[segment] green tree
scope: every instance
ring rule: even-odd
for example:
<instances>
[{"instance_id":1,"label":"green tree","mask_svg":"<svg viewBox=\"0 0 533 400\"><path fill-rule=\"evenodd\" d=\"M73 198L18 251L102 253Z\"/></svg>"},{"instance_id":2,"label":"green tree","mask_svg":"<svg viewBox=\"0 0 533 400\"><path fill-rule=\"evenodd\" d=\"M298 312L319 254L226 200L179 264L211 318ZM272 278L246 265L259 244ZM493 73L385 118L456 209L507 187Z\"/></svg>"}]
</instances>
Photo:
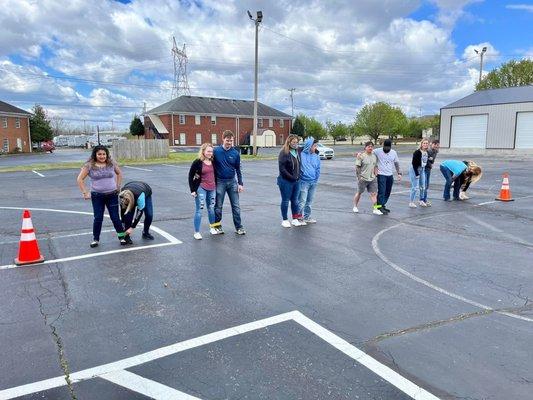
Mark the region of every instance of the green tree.
<instances>
[{"instance_id":1,"label":"green tree","mask_svg":"<svg viewBox=\"0 0 533 400\"><path fill-rule=\"evenodd\" d=\"M512 60L489 72L476 86L476 91L488 89L533 85L533 60L524 59L520 61Z\"/></svg>"},{"instance_id":2,"label":"green tree","mask_svg":"<svg viewBox=\"0 0 533 400\"><path fill-rule=\"evenodd\" d=\"M350 141L351 139L351 142L352 146L354 143L355 138L362 136L360 131L357 128L356 130L355 122L348 126Z\"/></svg>"},{"instance_id":3,"label":"green tree","mask_svg":"<svg viewBox=\"0 0 533 400\"><path fill-rule=\"evenodd\" d=\"M140 119L137 115L135 115L130 125L130 134L138 137L139 139L139 136L144 135L145 132L144 127Z\"/></svg>"},{"instance_id":4,"label":"green tree","mask_svg":"<svg viewBox=\"0 0 533 400\"><path fill-rule=\"evenodd\" d=\"M316 119L312 117L308 117L302 114L301 114L296 118L300 119L304 127L304 131L303 136L305 138L311 136L316 139L320 139L324 138L327 134L325 127Z\"/></svg>"},{"instance_id":5,"label":"green tree","mask_svg":"<svg viewBox=\"0 0 533 400\"><path fill-rule=\"evenodd\" d=\"M40 143L40 142L52 140L53 136L53 131L46 113L43 107L37 104L35 104L32 110L32 114L30 118L30 131L31 141Z\"/></svg>"},{"instance_id":6,"label":"green tree","mask_svg":"<svg viewBox=\"0 0 533 400\"><path fill-rule=\"evenodd\" d=\"M397 107L393 107L385 102L380 102L372 104L366 104L357 114L353 128L355 136L361 136L368 135L376 143L381 135L386 135L392 139L403 133L406 128L407 118L401 109Z\"/></svg>"},{"instance_id":7,"label":"green tree","mask_svg":"<svg viewBox=\"0 0 533 400\"><path fill-rule=\"evenodd\" d=\"M336 140L338 140L338 138L345 138L349 136L350 135L350 131L348 126L340 121L336 123L332 123L331 121L327 121L326 124L327 131L328 135L332 137L334 142L334 144L336 144Z\"/></svg>"},{"instance_id":8,"label":"green tree","mask_svg":"<svg viewBox=\"0 0 533 400\"><path fill-rule=\"evenodd\" d=\"M292 134L302 137L304 136L305 130L304 126L300 118L298 117L296 117L293 124L291 131L291 135Z\"/></svg>"}]
</instances>

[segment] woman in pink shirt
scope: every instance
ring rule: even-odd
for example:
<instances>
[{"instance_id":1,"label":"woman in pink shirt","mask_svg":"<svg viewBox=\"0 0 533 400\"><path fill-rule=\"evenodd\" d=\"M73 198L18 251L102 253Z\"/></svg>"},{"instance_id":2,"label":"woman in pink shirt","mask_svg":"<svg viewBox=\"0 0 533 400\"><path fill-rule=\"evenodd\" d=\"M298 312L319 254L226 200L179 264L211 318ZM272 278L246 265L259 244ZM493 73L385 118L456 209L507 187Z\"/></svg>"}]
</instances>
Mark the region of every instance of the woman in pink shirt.
<instances>
[{"instance_id":1,"label":"woman in pink shirt","mask_svg":"<svg viewBox=\"0 0 533 400\"><path fill-rule=\"evenodd\" d=\"M216 192L215 171L215 167L212 161L213 157L213 146L209 143L204 143L200 148L197 159L192 164L189 173L189 185L191 194L195 199L196 208L194 218L194 233L193 237L198 240L202 239L200 228L202 216L202 210L206 205L210 226L210 233L214 235L218 234L218 230L213 227L215 220L215 214L214 209Z\"/></svg>"}]
</instances>

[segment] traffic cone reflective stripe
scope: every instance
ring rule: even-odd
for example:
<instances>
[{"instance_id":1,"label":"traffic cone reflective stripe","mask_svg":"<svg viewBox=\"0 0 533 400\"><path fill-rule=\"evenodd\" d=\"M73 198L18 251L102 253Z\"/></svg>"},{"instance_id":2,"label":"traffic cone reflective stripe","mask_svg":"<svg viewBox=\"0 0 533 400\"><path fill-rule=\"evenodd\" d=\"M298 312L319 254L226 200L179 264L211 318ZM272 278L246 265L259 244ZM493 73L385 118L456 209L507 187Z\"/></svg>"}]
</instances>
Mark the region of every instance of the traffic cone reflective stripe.
<instances>
[{"instance_id":1,"label":"traffic cone reflective stripe","mask_svg":"<svg viewBox=\"0 0 533 400\"><path fill-rule=\"evenodd\" d=\"M41 255L35 233L31 219L31 216L29 210L24 210L20 241L19 244L19 251L18 256L15 260L15 265L21 265L38 263L44 261L44 257Z\"/></svg>"},{"instance_id":2,"label":"traffic cone reflective stripe","mask_svg":"<svg viewBox=\"0 0 533 400\"><path fill-rule=\"evenodd\" d=\"M509 180L509 176L506 172L503 176L502 184L499 197L498 196L495 200L507 202L509 201L513 201L512 197L511 196Z\"/></svg>"}]
</instances>

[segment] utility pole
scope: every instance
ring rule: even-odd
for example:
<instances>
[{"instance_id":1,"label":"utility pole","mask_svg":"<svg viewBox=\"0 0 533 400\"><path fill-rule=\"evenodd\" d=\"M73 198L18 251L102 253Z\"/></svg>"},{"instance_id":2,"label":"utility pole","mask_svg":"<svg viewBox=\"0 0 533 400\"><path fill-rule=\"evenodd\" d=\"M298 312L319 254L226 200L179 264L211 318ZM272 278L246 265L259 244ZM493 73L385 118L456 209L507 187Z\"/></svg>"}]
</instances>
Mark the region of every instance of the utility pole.
<instances>
[{"instance_id":1,"label":"utility pole","mask_svg":"<svg viewBox=\"0 0 533 400\"><path fill-rule=\"evenodd\" d=\"M255 22L255 71L254 94L254 104L253 127L253 155L257 155L257 121L258 123L257 114L257 108L258 86L258 31L259 25L262 21L263 17L262 11L257 11L257 16L254 20L250 11L247 11L248 15L251 20Z\"/></svg>"},{"instance_id":2,"label":"utility pole","mask_svg":"<svg viewBox=\"0 0 533 400\"><path fill-rule=\"evenodd\" d=\"M478 83L480 83L482 79L483 62L484 54L486 53L487 49L487 47L483 47L481 51L479 51L476 49L474 49L475 53L479 55L480 55L480 64L479 75L479 79Z\"/></svg>"},{"instance_id":3,"label":"utility pole","mask_svg":"<svg viewBox=\"0 0 533 400\"><path fill-rule=\"evenodd\" d=\"M294 107L293 94L296 89L297 88L289 88L291 89L287 89L291 92L290 96L291 102L291 117L294 118Z\"/></svg>"},{"instance_id":4,"label":"utility pole","mask_svg":"<svg viewBox=\"0 0 533 400\"><path fill-rule=\"evenodd\" d=\"M100 136L99 125L97 125L97 140L99 146L100 144Z\"/></svg>"}]
</instances>

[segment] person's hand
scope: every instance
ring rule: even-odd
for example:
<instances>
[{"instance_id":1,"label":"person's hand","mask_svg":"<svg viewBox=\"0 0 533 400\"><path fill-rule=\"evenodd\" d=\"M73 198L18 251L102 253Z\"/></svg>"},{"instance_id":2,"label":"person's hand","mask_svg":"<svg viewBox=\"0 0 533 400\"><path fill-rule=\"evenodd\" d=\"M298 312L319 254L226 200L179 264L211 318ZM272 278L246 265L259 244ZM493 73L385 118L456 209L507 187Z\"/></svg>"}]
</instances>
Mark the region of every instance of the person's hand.
<instances>
[{"instance_id":1,"label":"person's hand","mask_svg":"<svg viewBox=\"0 0 533 400\"><path fill-rule=\"evenodd\" d=\"M82 193L84 200L89 200L91 197L89 192L84 192Z\"/></svg>"},{"instance_id":2,"label":"person's hand","mask_svg":"<svg viewBox=\"0 0 533 400\"><path fill-rule=\"evenodd\" d=\"M402 174L398 174L398 180L397 178L398 182L401 182L402 178Z\"/></svg>"},{"instance_id":3,"label":"person's hand","mask_svg":"<svg viewBox=\"0 0 533 400\"><path fill-rule=\"evenodd\" d=\"M197 197L197 193L195 192L191 192L191 196L193 197Z\"/></svg>"},{"instance_id":4,"label":"person's hand","mask_svg":"<svg viewBox=\"0 0 533 400\"><path fill-rule=\"evenodd\" d=\"M129 228L124 232L128 235L131 235L133 231L133 228L131 227Z\"/></svg>"},{"instance_id":5,"label":"person's hand","mask_svg":"<svg viewBox=\"0 0 533 400\"><path fill-rule=\"evenodd\" d=\"M238 185L238 193L240 193L244 191L244 189L243 185Z\"/></svg>"}]
</instances>

